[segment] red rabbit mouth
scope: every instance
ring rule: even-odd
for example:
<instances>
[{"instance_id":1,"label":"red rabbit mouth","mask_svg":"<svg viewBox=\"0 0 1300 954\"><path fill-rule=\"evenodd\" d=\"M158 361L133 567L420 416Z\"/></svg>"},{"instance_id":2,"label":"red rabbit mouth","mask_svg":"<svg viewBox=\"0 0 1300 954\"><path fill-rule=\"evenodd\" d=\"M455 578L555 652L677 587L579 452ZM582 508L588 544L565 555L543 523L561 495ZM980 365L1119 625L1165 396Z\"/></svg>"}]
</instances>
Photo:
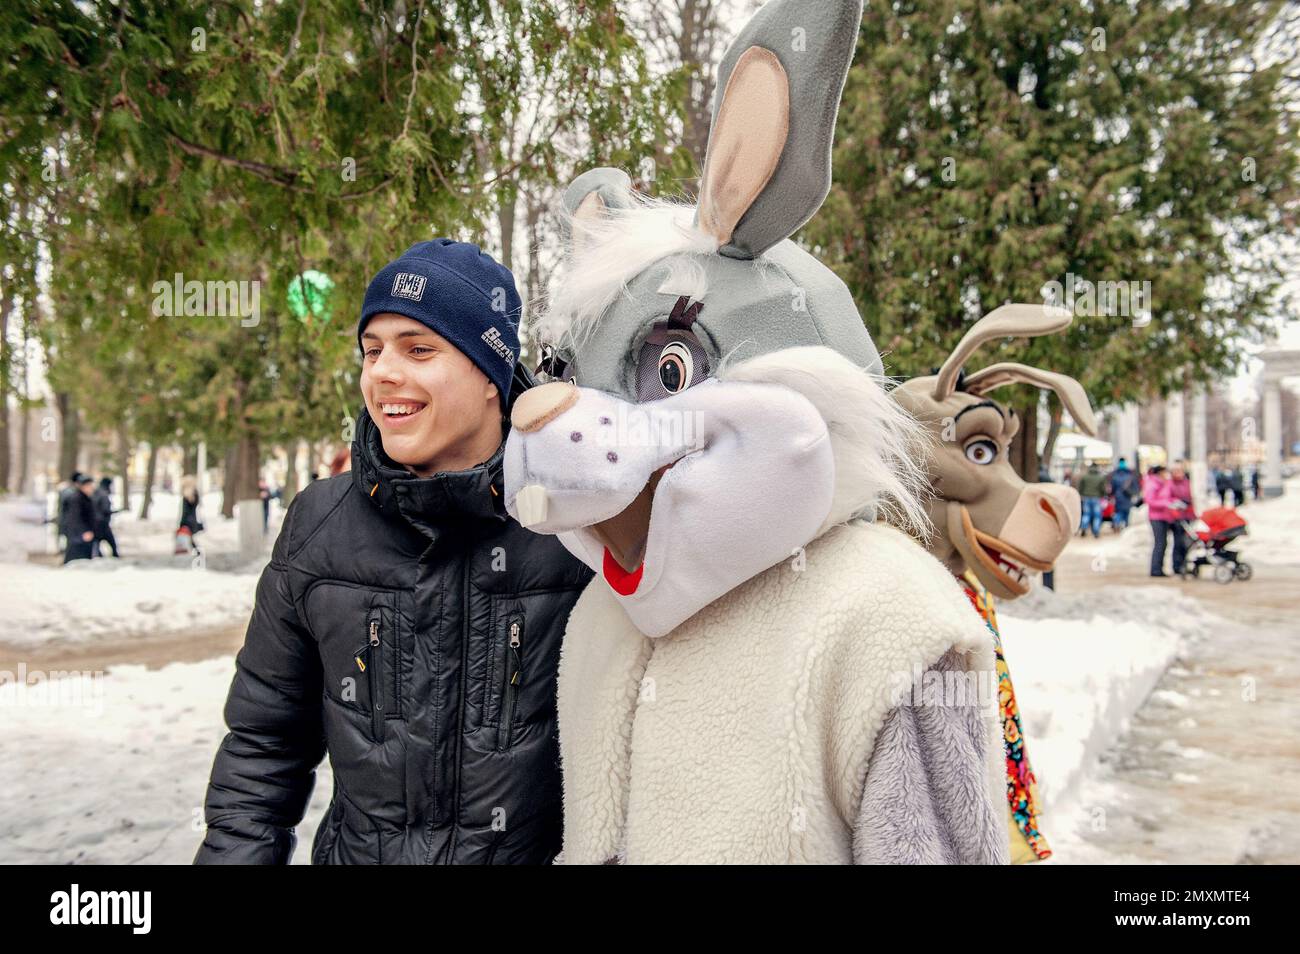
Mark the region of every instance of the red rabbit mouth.
<instances>
[{"instance_id":1,"label":"red rabbit mouth","mask_svg":"<svg viewBox=\"0 0 1300 954\"><path fill-rule=\"evenodd\" d=\"M607 582L618 595L627 596L632 595L638 587L643 574L644 562L640 563L634 571L627 571L618 562L611 553L607 546L603 551L603 573Z\"/></svg>"}]
</instances>

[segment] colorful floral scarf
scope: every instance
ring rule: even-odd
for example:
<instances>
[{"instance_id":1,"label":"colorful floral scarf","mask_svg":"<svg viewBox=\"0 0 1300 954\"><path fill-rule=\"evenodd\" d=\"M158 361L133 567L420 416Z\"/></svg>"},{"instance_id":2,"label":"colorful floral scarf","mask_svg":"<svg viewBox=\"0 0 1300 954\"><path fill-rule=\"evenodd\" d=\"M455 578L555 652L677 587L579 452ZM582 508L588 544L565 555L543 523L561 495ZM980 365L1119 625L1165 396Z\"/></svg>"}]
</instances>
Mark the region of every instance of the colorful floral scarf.
<instances>
[{"instance_id":1,"label":"colorful floral scarf","mask_svg":"<svg viewBox=\"0 0 1300 954\"><path fill-rule=\"evenodd\" d=\"M1045 837L1038 829L1038 810L1033 786L1036 782L1024 742L1019 711L1008 667L1005 659L992 598L974 576L968 572L962 577L966 593L976 611L985 621L993 636L999 685L999 705L1003 726L1006 757L1007 795L1012 818L1023 837L1039 860L1047 859L1052 853Z\"/></svg>"}]
</instances>

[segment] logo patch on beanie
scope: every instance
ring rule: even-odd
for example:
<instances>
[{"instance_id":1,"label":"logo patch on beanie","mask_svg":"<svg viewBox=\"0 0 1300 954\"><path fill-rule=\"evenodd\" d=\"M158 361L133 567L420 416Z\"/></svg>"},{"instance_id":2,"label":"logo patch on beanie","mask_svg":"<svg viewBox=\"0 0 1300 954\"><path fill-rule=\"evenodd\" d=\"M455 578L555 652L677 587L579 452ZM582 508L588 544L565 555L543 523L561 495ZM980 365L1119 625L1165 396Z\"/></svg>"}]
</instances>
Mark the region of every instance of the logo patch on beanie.
<instances>
[{"instance_id":1,"label":"logo patch on beanie","mask_svg":"<svg viewBox=\"0 0 1300 954\"><path fill-rule=\"evenodd\" d=\"M395 297L401 297L417 302L421 300L425 289L427 280L425 276L409 273L398 273L395 277L391 294Z\"/></svg>"},{"instance_id":2,"label":"logo patch on beanie","mask_svg":"<svg viewBox=\"0 0 1300 954\"><path fill-rule=\"evenodd\" d=\"M481 337L487 344L495 350L498 354L509 363L513 364L515 360L514 352L501 339L500 331L494 326L488 329Z\"/></svg>"}]
</instances>

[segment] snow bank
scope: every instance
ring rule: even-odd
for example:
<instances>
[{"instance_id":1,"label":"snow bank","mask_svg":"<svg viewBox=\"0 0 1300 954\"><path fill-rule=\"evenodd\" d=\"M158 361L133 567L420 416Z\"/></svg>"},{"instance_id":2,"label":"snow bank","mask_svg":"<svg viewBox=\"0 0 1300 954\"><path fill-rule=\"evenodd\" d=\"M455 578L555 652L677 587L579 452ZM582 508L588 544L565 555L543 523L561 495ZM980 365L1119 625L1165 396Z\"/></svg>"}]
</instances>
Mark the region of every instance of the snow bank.
<instances>
[{"instance_id":1,"label":"snow bank","mask_svg":"<svg viewBox=\"0 0 1300 954\"><path fill-rule=\"evenodd\" d=\"M0 564L25 563L29 552L44 552L51 532L44 526L45 508L40 501L6 499L0 501Z\"/></svg>"},{"instance_id":2,"label":"snow bank","mask_svg":"<svg viewBox=\"0 0 1300 954\"><path fill-rule=\"evenodd\" d=\"M115 667L107 674L72 675L49 681L42 674L22 673L32 685L20 686L0 674L0 713L7 730L0 734L0 765L4 765L4 784L0 786L0 864L122 863L189 864L203 837L202 806L214 754L225 733L221 712L234 670L231 656L199 663L170 665L154 672L138 666ZM328 802L332 778L327 762L322 764L294 861L308 862L310 840Z\"/></svg>"},{"instance_id":3,"label":"snow bank","mask_svg":"<svg viewBox=\"0 0 1300 954\"><path fill-rule=\"evenodd\" d=\"M199 537L205 560L173 555L179 496L157 492L151 518L145 522L128 513L115 515L113 525L123 559L78 560L61 567L53 524L44 524L44 514L53 512L53 494L48 501L0 500L0 618L7 624L0 640L23 647L47 641L85 642L104 637L242 625L251 613L257 580L284 515L278 505L273 507L264 557L243 564L239 559L237 521L221 518L219 493L205 498L200 513L208 529ZM31 556L46 557L46 562L28 562Z\"/></svg>"},{"instance_id":4,"label":"snow bank","mask_svg":"<svg viewBox=\"0 0 1300 954\"><path fill-rule=\"evenodd\" d=\"M1053 832L1075 827L1080 807L1075 797L1083 780L1094 771L1099 758L1127 731L1131 717L1138 711L1187 641L1208 635L1217 621L1188 595L1157 586L1115 587L1064 596L1040 589L1020 602L1000 605L998 614L1006 655L1021 712L1027 747L1037 777L1044 810L1044 830L1051 842Z\"/></svg>"},{"instance_id":5,"label":"snow bank","mask_svg":"<svg viewBox=\"0 0 1300 954\"><path fill-rule=\"evenodd\" d=\"M1268 500L1252 501L1238 511L1248 521L1248 536L1234 543L1234 548L1249 562L1273 565L1300 565L1300 506L1296 506L1296 498L1300 496L1300 477L1286 482L1284 496Z\"/></svg>"},{"instance_id":6,"label":"snow bank","mask_svg":"<svg viewBox=\"0 0 1300 954\"><path fill-rule=\"evenodd\" d=\"M245 623L251 614L257 581L256 573L225 573L201 569L154 568L120 564L112 559L80 560L61 568L31 564L8 565L0 569L0 619L5 620L4 641L24 647L55 639L68 642L84 642L103 637L156 632L177 632L196 627L216 627Z\"/></svg>"},{"instance_id":7,"label":"snow bank","mask_svg":"<svg viewBox=\"0 0 1300 954\"><path fill-rule=\"evenodd\" d=\"M0 787L0 862L116 862L187 863L201 840L201 807L212 759L225 730L221 714L234 666L230 657L194 664L173 664L156 671L125 665L85 683L72 676L56 680L63 688L59 706L13 685L0 685L0 715L9 730L0 735L0 765L5 765L6 784ZM1117 588L1065 597L1043 592L998 612L1025 728L1046 811L1045 831L1063 835L1077 824L1071 795L1121 733L1178 650L1180 640L1205 632L1210 623L1191 598L1154 587ZM312 835L329 799L330 776L327 762L321 768L295 860L305 864ZM1069 849L1057 848L1060 861L1069 861Z\"/></svg>"}]
</instances>

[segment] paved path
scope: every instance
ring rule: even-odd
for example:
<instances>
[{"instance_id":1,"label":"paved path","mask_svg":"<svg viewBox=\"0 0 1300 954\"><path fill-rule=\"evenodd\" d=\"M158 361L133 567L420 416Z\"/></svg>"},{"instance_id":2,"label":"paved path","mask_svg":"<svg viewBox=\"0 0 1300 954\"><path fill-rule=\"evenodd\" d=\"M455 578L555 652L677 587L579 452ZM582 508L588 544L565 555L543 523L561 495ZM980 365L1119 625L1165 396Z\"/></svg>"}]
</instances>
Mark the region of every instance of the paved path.
<instances>
[{"instance_id":1,"label":"paved path","mask_svg":"<svg viewBox=\"0 0 1300 954\"><path fill-rule=\"evenodd\" d=\"M1210 636L1187 646L1182 658L1171 667L1082 798L1090 820L1072 857L1076 861L1147 863L1300 863L1300 565L1269 565L1251 557L1248 541L1241 549L1256 569L1253 580L1220 585L1210 580L1151 579L1147 574L1145 552L1122 549L1104 536L1101 541L1082 541L1070 547L1057 572L1057 591L1075 592L1113 585L1147 585L1188 593L1225 622Z\"/></svg>"}]
</instances>

